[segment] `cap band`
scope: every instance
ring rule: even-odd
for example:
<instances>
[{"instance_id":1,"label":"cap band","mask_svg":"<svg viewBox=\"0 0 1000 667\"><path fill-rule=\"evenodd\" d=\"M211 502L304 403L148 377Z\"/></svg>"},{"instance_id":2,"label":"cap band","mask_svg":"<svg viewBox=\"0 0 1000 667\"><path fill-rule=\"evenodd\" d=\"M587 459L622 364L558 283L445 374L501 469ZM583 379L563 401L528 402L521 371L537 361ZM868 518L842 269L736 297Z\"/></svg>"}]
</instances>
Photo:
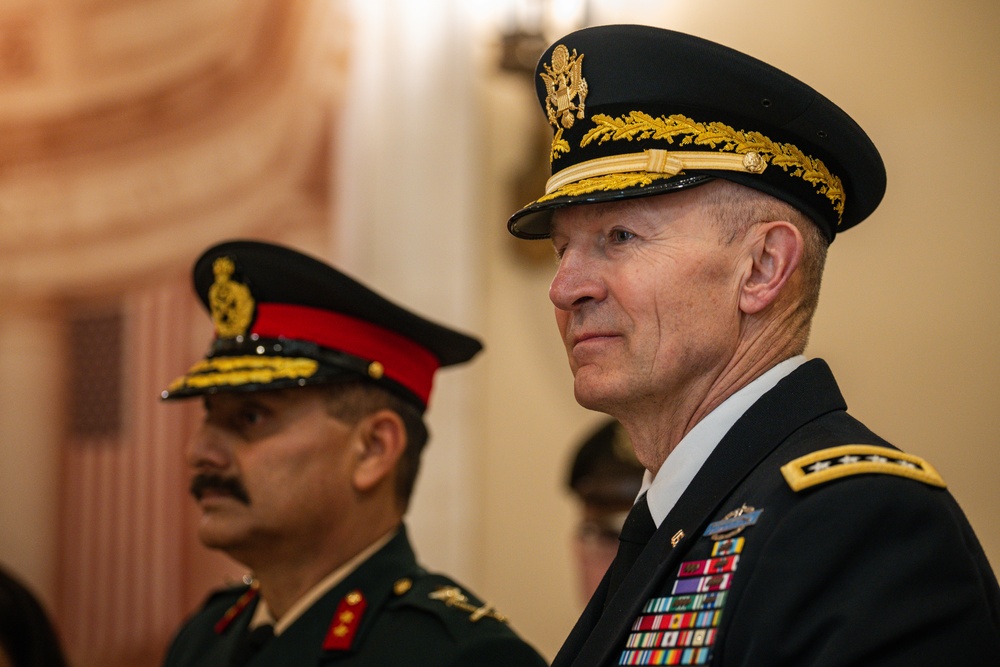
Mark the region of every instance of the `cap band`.
<instances>
[{"instance_id":1,"label":"cap band","mask_svg":"<svg viewBox=\"0 0 1000 667\"><path fill-rule=\"evenodd\" d=\"M637 171L674 176L686 169L741 171L758 174L763 172L767 164L758 152L752 151L742 154L726 154L707 151L669 151L662 149L649 149L645 151L592 159L571 166L557 172L546 182L546 195L538 200L542 201L559 195L558 190L566 185L592 178Z\"/></svg>"},{"instance_id":2,"label":"cap band","mask_svg":"<svg viewBox=\"0 0 1000 667\"><path fill-rule=\"evenodd\" d=\"M366 321L334 312L299 305L272 303L258 303L256 317L250 332L264 338L283 338L313 342L323 347L341 351L379 364L385 376L397 382L417 395L426 406L430 396L434 373L441 366L436 356L427 349L396 333Z\"/></svg>"},{"instance_id":3,"label":"cap band","mask_svg":"<svg viewBox=\"0 0 1000 667\"><path fill-rule=\"evenodd\" d=\"M807 155L794 144L775 141L758 131L740 131L722 122L699 122L680 114L655 117L640 111L633 111L626 115L614 117L599 113L591 117L594 126L584 134L579 147L584 148L593 142L600 144L610 141L663 140L672 144L677 140L680 145L707 146L720 154L734 154L741 155L754 152L767 163L774 164L792 177L799 178L807 182L833 206L838 227L844 213L845 195L841 179L831 172L821 159ZM698 167L717 169L721 167Z\"/></svg>"}]
</instances>

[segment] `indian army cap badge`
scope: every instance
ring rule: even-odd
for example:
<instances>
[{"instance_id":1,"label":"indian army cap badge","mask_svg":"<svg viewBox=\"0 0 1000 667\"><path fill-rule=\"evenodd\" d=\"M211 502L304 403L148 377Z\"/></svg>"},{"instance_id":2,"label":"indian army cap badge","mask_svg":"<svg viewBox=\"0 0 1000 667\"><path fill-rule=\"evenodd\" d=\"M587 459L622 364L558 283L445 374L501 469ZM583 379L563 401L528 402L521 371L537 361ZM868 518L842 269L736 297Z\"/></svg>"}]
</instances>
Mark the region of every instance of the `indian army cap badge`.
<instances>
[{"instance_id":1,"label":"indian army cap badge","mask_svg":"<svg viewBox=\"0 0 1000 667\"><path fill-rule=\"evenodd\" d=\"M551 212L560 207L655 195L696 186L721 177L760 190L796 207L816 223L828 239L867 218L881 202L886 186L885 169L878 151L861 127L835 104L803 82L749 55L703 39L670 30L634 25L585 27L558 40L543 54L536 69L536 94L554 134L550 150L551 176L542 195L515 213L507 223L512 235L528 239L548 237Z\"/></svg>"},{"instance_id":2,"label":"indian army cap badge","mask_svg":"<svg viewBox=\"0 0 1000 667\"><path fill-rule=\"evenodd\" d=\"M429 320L389 300L344 273L315 258L281 245L249 240L223 242L206 250L193 266L194 288L211 317L216 335L206 356L162 392L164 400L216 393L254 391L330 383L347 378L366 378L425 411L429 401L434 377L437 369L468 361L483 348L478 339Z\"/></svg>"}]
</instances>

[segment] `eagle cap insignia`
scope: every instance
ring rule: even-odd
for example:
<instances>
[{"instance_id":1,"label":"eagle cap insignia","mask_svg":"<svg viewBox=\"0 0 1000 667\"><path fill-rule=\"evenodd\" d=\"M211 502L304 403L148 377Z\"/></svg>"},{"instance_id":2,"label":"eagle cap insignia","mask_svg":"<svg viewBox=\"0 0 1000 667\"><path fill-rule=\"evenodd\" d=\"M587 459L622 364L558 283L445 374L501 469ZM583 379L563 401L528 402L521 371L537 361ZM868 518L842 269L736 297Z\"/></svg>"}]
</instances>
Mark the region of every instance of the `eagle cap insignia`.
<instances>
[{"instance_id":1,"label":"eagle cap insignia","mask_svg":"<svg viewBox=\"0 0 1000 667\"><path fill-rule=\"evenodd\" d=\"M248 286L231 279L236 265L230 257L219 257L213 261L214 284L209 288L208 298L211 314L217 336L221 338L234 338L245 334L253 319L255 303Z\"/></svg>"},{"instance_id":2,"label":"eagle cap insignia","mask_svg":"<svg viewBox=\"0 0 1000 667\"><path fill-rule=\"evenodd\" d=\"M565 45L560 44L556 46L552 53L551 64L543 64L544 72L538 73L546 85L546 111L549 122L557 130L553 141L552 160L558 158L560 153L569 151L568 143L562 140L563 130L571 128L575 119L584 119L585 101L588 91L587 83L582 74L582 65L584 54L577 54L575 48L571 53Z\"/></svg>"}]
</instances>

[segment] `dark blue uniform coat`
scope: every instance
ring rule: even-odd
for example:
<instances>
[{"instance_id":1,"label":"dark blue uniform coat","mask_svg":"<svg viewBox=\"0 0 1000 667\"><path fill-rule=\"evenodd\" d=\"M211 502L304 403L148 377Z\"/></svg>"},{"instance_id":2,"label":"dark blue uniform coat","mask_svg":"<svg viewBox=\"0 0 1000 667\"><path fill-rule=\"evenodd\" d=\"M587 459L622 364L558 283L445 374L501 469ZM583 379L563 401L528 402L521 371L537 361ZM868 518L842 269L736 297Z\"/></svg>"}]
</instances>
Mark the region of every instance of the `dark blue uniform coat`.
<instances>
[{"instance_id":1,"label":"dark blue uniform coat","mask_svg":"<svg viewBox=\"0 0 1000 667\"><path fill-rule=\"evenodd\" d=\"M715 666L778 667L1000 665L1000 589L978 541L955 499L943 488L889 472L839 475L795 492L780 470L786 464L815 451L852 444L885 446L889 454L897 451L851 416L826 363L816 359L802 365L754 404L726 435L648 543L614 595L609 598L607 576L553 662L553 667L596 667L615 664L710 664ZM872 469L866 456L840 456L808 466L807 473L862 459ZM755 521L738 526L716 523L740 510ZM917 469L906 462L884 456L870 459Z\"/></svg>"}]
</instances>

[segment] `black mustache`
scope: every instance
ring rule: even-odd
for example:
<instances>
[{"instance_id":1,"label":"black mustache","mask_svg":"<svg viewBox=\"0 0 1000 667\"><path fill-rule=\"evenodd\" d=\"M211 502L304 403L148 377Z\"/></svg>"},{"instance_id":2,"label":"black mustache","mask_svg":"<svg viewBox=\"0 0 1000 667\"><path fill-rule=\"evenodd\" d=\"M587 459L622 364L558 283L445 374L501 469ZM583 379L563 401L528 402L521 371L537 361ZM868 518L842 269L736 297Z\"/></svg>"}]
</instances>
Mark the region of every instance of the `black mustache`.
<instances>
[{"instance_id":1,"label":"black mustache","mask_svg":"<svg viewBox=\"0 0 1000 667\"><path fill-rule=\"evenodd\" d=\"M224 493L245 504L250 506L250 498L242 484L237 478L205 473L199 473L193 477L190 486L190 492L196 499L200 500L206 490L211 489Z\"/></svg>"}]
</instances>

